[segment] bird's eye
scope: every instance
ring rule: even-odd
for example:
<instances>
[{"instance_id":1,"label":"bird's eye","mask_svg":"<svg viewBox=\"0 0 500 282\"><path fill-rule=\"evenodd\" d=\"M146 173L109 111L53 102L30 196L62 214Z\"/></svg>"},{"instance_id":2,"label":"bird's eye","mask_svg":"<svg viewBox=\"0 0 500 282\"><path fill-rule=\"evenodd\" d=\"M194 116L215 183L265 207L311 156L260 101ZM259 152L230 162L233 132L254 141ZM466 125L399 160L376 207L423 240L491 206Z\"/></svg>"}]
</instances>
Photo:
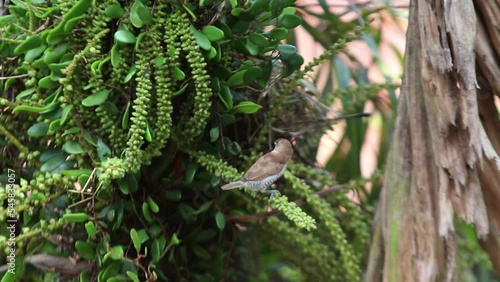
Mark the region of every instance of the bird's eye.
<instances>
[{"instance_id":1,"label":"bird's eye","mask_svg":"<svg viewBox=\"0 0 500 282\"><path fill-rule=\"evenodd\" d=\"M275 141L274 144L276 147L278 145L279 141L279 139Z\"/></svg>"}]
</instances>

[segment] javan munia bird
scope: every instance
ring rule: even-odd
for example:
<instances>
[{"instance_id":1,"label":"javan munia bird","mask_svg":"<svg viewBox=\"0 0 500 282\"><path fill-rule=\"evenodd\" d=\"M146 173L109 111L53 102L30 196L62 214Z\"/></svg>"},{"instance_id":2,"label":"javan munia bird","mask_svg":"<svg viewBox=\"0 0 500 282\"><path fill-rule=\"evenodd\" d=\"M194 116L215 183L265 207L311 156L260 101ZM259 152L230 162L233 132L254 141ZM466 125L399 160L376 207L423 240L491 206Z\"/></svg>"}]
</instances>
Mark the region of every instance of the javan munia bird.
<instances>
[{"instance_id":1,"label":"javan munia bird","mask_svg":"<svg viewBox=\"0 0 500 282\"><path fill-rule=\"evenodd\" d=\"M274 150L266 154L257 160L248 170L241 180L229 183L221 187L222 190L228 190L240 187L245 187L251 190L271 194L270 199L272 199L275 192L279 194L279 190L266 190L266 188L275 182L275 181L282 176L286 168L287 163L290 159L293 153L293 149L291 143L286 139L279 138L275 142L275 146Z\"/></svg>"}]
</instances>

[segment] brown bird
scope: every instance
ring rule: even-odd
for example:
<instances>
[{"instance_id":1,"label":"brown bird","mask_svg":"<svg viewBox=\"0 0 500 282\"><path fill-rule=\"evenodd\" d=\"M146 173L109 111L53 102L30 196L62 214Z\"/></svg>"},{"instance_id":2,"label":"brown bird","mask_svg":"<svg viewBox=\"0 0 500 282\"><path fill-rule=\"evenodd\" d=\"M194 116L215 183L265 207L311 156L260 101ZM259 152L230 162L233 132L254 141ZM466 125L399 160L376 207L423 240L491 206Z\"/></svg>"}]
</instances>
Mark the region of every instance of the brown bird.
<instances>
[{"instance_id":1,"label":"brown bird","mask_svg":"<svg viewBox=\"0 0 500 282\"><path fill-rule=\"evenodd\" d=\"M249 169L241 180L229 183L221 187L222 190L228 190L240 187L245 187L251 190L271 194L270 199L272 199L275 192L279 194L279 190L266 190L266 188L275 182L279 178L282 176L286 168L287 163L290 159L293 153L293 149L291 143L286 139L279 138L274 142L275 146L274 150L266 154L257 160Z\"/></svg>"}]
</instances>

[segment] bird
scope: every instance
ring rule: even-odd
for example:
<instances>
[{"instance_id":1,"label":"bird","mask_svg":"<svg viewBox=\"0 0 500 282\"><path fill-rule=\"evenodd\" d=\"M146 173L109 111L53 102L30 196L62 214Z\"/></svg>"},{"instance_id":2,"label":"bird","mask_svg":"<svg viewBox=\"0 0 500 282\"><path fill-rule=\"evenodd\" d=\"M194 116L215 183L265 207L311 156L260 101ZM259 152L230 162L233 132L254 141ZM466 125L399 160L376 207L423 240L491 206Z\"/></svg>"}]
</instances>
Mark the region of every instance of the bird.
<instances>
[{"instance_id":1,"label":"bird","mask_svg":"<svg viewBox=\"0 0 500 282\"><path fill-rule=\"evenodd\" d=\"M243 178L237 181L226 184L221 187L222 190L228 190L241 187L245 187L253 191L261 192L270 194L270 199L271 201L275 193L279 194L279 190L266 190L266 188L272 184L283 175L289 160L290 160L293 153L293 149L289 140L283 138L279 138L274 143L276 148L259 158L248 170L243 177Z\"/></svg>"}]
</instances>

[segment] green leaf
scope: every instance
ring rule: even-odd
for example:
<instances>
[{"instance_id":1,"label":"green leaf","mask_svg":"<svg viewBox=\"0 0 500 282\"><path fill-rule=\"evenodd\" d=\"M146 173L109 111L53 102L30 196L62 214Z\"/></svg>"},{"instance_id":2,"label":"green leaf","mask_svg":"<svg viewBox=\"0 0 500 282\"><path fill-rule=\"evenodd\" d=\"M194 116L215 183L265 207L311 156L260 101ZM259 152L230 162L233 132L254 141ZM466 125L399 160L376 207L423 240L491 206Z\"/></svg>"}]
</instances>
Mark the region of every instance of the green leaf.
<instances>
[{"instance_id":1,"label":"green leaf","mask_svg":"<svg viewBox=\"0 0 500 282\"><path fill-rule=\"evenodd\" d=\"M124 129L128 128L128 124L130 111L131 103L129 102L131 101L127 102L127 106L126 106L122 119L122 128Z\"/></svg>"},{"instance_id":2,"label":"green leaf","mask_svg":"<svg viewBox=\"0 0 500 282\"><path fill-rule=\"evenodd\" d=\"M25 90L24 90L21 92L16 96L16 100L19 100L32 94L36 91L36 88L32 87L34 88L29 88Z\"/></svg>"},{"instance_id":3,"label":"green leaf","mask_svg":"<svg viewBox=\"0 0 500 282\"><path fill-rule=\"evenodd\" d=\"M85 222L85 221L89 220L89 216L85 213L65 213L62 218L68 222L77 223Z\"/></svg>"},{"instance_id":4,"label":"green leaf","mask_svg":"<svg viewBox=\"0 0 500 282\"><path fill-rule=\"evenodd\" d=\"M159 208L158 206L153 200L150 196L148 196L147 201L150 209L153 213L157 213L159 212Z\"/></svg>"},{"instance_id":5,"label":"green leaf","mask_svg":"<svg viewBox=\"0 0 500 282\"><path fill-rule=\"evenodd\" d=\"M219 132L219 128L217 127L213 127L215 128L211 128L210 133L210 142L215 142L219 137L220 133Z\"/></svg>"},{"instance_id":6,"label":"green leaf","mask_svg":"<svg viewBox=\"0 0 500 282\"><path fill-rule=\"evenodd\" d=\"M19 55L24 53L31 49L35 48L40 46L42 41L39 35L35 34L26 38L25 40L14 49L14 53L15 55Z\"/></svg>"},{"instance_id":7,"label":"green leaf","mask_svg":"<svg viewBox=\"0 0 500 282\"><path fill-rule=\"evenodd\" d=\"M78 176L78 183L79 183L81 187L85 187L85 186L90 178L90 175L88 174L80 174L82 175Z\"/></svg>"},{"instance_id":8,"label":"green leaf","mask_svg":"<svg viewBox=\"0 0 500 282\"><path fill-rule=\"evenodd\" d=\"M43 61L48 65L49 64L58 62L59 59L67 52L68 48L68 44L64 43L57 46L58 47L52 46L45 50L45 53L43 57Z\"/></svg>"},{"instance_id":9,"label":"green leaf","mask_svg":"<svg viewBox=\"0 0 500 282\"><path fill-rule=\"evenodd\" d=\"M141 242L138 235L137 231L133 228L130 231L130 236L132 240L135 249L136 249L138 255L140 253L141 247Z\"/></svg>"},{"instance_id":10,"label":"green leaf","mask_svg":"<svg viewBox=\"0 0 500 282\"><path fill-rule=\"evenodd\" d=\"M83 133L82 131L83 136L86 141L94 146L97 146L97 138L93 135L87 129L83 129Z\"/></svg>"},{"instance_id":11,"label":"green leaf","mask_svg":"<svg viewBox=\"0 0 500 282\"><path fill-rule=\"evenodd\" d=\"M176 80L182 80L184 79L186 75L185 74L182 70L177 67L174 67L173 71L173 75Z\"/></svg>"},{"instance_id":12,"label":"green leaf","mask_svg":"<svg viewBox=\"0 0 500 282\"><path fill-rule=\"evenodd\" d=\"M226 220L225 215L220 211L218 211L215 216L216 223L218 228L221 230L223 230L225 228Z\"/></svg>"},{"instance_id":13,"label":"green leaf","mask_svg":"<svg viewBox=\"0 0 500 282\"><path fill-rule=\"evenodd\" d=\"M42 163L47 161L52 158L53 158L59 155L65 155L63 151L59 149L47 149L40 155L39 160Z\"/></svg>"},{"instance_id":14,"label":"green leaf","mask_svg":"<svg viewBox=\"0 0 500 282\"><path fill-rule=\"evenodd\" d=\"M299 70L304 62L304 61L303 57L298 53L294 53L296 54L290 55L282 54L282 58L286 68L283 74L284 78L285 77L289 75L294 71Z\"/></svg>"},{"instance_id":15,"label":"green leaf","mask_svg":"<svg viewBox=\"0 0 500 282\"><path fill-rule=\"evenodd\" d=\"M153 141L153 133L151 127L150 128L149 123L146 119L146 126L145 137L146 141L151 142Z\"/></svg>"},{"instance_id":16,"label":"green leaf","mask_svg":"<svg viewBox=\"0 0 500 282\"><path fill-rule=\"evenodd\" d=\"M231 110L233 107L233 98L229 87L227 86L221 86L221 90L218 94L219 97L226 110Z\"/></svg>"},{"instance_id":17,"label":"green leaf","mask_svg":"<svg viewBox=\"0 0 500 282\"><path fill-rule=\"evenodd\" d=\"M255 81L261 77L263 73L263 69L257 66L254 66L247 69L244 74L243 81L244 79L244 84L248 84Z\"/></svg>"},{"instance_id":18,"label":"green leaf","mask_svg":"<svg viewBox=\"0 0 500 282\"><path fill-rule=\"evenodd\" d=\"M49 125L49 132L51 133L59 131L62 127L61 122L60 124L60 119L54 119L56 120L52 120Z\"/></svg>"},{"instance_id":19,"label":"green leaf","mask_svg":"<svg viewBox=\"0 0 500 282\"><path fill-rule=\"evenodd\" d=\"M229 77L229 78L226 83L227 86L229 87L236 86L240 86L244 84L244 77L246 70L242 70L238 71Z\"/></svg>"},{"instance_id":20,"label":"green leaf","mask_svg":"<svg viewBox=\"0 0 500 282\"><path fill-rule=\"evenodd\" d=\"M0 26L5 26L15 19L14 15L5 15L0 17Z\"/></svg>"},{"instance_id":21,"label":"green leaf","mask_svg":"<svg viewBox=\"0 0 500 282\"><path fill-rule=\"evenodd\" d=\"M199 31L191 24L190 26L190 30L191 30L195 38L198 45L203 49L209 51L211 47L211 44L209 39L203 33Z\"/></svg>"},{"instance_id":22,"label":"green leaf","mask_svg":"<svg viewBox=\"0 0 500 282\"><path fill-rule=\"evenodd\" d=\"M166 244L166 240L167 240L165 236L160 236L159 238L154 240L151 245L151 252L152 258L155 263L159 262L161 254L162 254L165 249Z\"/></svg>"},{"instance_id":23,"label":"green leaf","mask_svg":"<svg viewBox=\"0 0 500 282\"><path fill-rule=\"evenodd\" d=\"M180 242L180 241L177 236L176 233L173 233L170 241L169 245L174 246L178 245Z\"/></svg>"},{"instance_id":24,"label":"green leaf","mask_svg":"<svg viewBox=\"0 0 500 282\"><path fill-rule=\"evenodd\" d=\"M104 160L105 160L107 155L111 155L111 150L101 138L98 138L96 146L97 148L97 153L99 160L103 161Z\"/></svg>"},{"instance_id":25,"label":"green leaf","mask_svg":"<svg viewBox=\"0 0 500 282\"><path fill-rule=\"evenodd\" d=\"M154 60L155 66L155 67L159 67L165 64L167 60L167 58L161 56L159 57Z\"/></svg>"},{"instance_id":26,"label":"green leaf","mask_svg":"<svg viewBox=\"0 0 500 282\"><path fill-rule=\"evenodd\" d=\"M135 64L131 66L127 74L124 79L123 83L128 83L135 74L137 72L137 68L136 68Z\"/></svg>"},{"instance_id":27,"label":"green leaf","mask_svg":"<svg viewBox=\"0 0 500 282\"><path fill-rule=\"evenodd\" d=\"M82 146L78 143L74 141L68 141L63 145L62 149L68 153L71 154L80 154L85 152L85 151Z\"/></svg>"},{"instance_id":28,"label":"green leaf","mask_svg":"<svg viewBox=\"0 0 500 282\"><path fill-rule=\"evenodd\" d=\"M281 40L285 39L288 35L288 30L284 28L276 28L272 30L271 30L267 35L271 38L275 40Z\"/></svg>"},{"instance_id":29,"label":"green leaf","mask_svg":"<svg viewBox=\"0 0 500 282\"><path fill-rule=\"evenodd\" d=\"M253 33L249 36L249 40L253 42L256 45L260 47L267 47L269 44L269 42L267 38L263 35L259 33Z\"/></svg>"},{"instance_id":30,"label":"green leaf","mask_svg":"<svg viewBox=\"0 0 500 282\"><path fill-rule=\"evenodd\" d=\"M231 7L234 8L238 5L238 1L236 0L229 0Z\"/></svg>"},{"instance_id":31,"label":"green leaf","mask_svg":"<svg viewBox=\"0 0 500 282\"><path fill-rule=\"evenodd\" d=\"M127 44L132 44L136 43L137 38L136 37L134 34L127 30L119 30L114 34L114 38L119 42Z\"/></svg>"},{"instance_id":32,"label":"green leaf","mask_svg":"<svg viewBox=\"0 0 500 282\"><path fill-rule=\"evenodd\" d=\"M201 246L197 244L193 244L192 246L191 244L191 249L196 256L200 257L200 258L205 260L209 260L211 256L210 255L207 250L202 247Z\"/></svg>"},{"instance_id":33,"label":"green leaf","mask_svg":"<svg viewBox=\"0 0 500 282\"><path fill-rule=\"evenodd\" d=\"M258 14L262 12L263 12L269 8L269 5L270 1L268 0L255 0L250 7L249 11L254 15Z\"/></svg>"},{"instance_id":34,"label":"green leaf","mask_svg":"<svg viewBox=\"0 0 500 282\"><path fill-rule=\"evenodd\" d=\"M50 172L54 170L62 164L66 159L67 155L63 153L57 155L43 163L43 164L40 169L41 172Z\"/></svg>"},{"instance_id":35,"label":"green leaf","mask_svg":"<svg viewBox=\"0 0 500 282\"><path fill-rule=\"evenodd\" d=\"M149 212L149 207L147 203L145 202L143 202L142 208L142 212L144 217L148 222L152 222L153 220Z\"/></svg>"},{"instance_id":36,"label":"green leaf","mask_svg":"<svg viewBox=\"0 0 500 282\"><path fill-rule=\"evenodd\" d=\"M111 250L106 253L103 258L103 262L106 262L107 259L110 258L113 260L120 260L123 256L124 253L123 246L119 245L112 247Z\"/></svg>"},{"instance_id":37,"label":"green leaf","mask_svg":"<svg viewBox=\"0 0 500 282\"><path fill-rule=\"evenodd\" d=\"M138 28L140 28L142 27L144 23L143 22L139 15L138 11L139 7L138 1L135 1L130 11L129 17L132 24L133 25Z\"/></svg>"},{"instance_id":38,"label":"green leaf","mask_svg":"<svg viewBox=\"0 0 500 282\"><path fill-rule=\"evenodd\" d=\"M132 279L133 282L138 282L140 281L136 273L135 273L131 271L126 271L127 276Z\"/></svg>"},{"instance_id":39,"label":"green leaf","mask_svg":"<svg viewBox=\"0 0 500 282\"><path fill-rule=\"evenodd\" d=\"M18 273L17 275L15 274L20 272L14 272L16 271L10 272L11 271L6 271L6 272L0 281L1 282L11 282L20 281L17 279L22 277L18 277L19 275Z\"/></svg>"},{"instance_id":40,"label":"green leaf","mask_svg":"<svg viewBox=\"0 0 500 282\"><path fill-rule=\"evenodd\" d=\"M257 112L262 106L261 106L250 101L244 101L240 103L233 108L235 111L247 114L252 114Z\"/></svg>"},{"instance_id":41,"label":"green leaf","mask_svg":"<svg viewBox=\"0 0 500 282\"><path fill-rule=\"evenodd\" d=\"M302 23L302 19L300 16L292 14L285 14L281 19L281 24L284 28L291 29L292 29L298 26Z\"/></svg>"},{"instance_id":42,"label":"green leaf","mask_svg":"<svg viewBox=\"0 0 500 282\"><path fill-rule=\"evenodd\" d=\"M42 45L39 46L30 50L27 52L26 53L24 60L27 62L32 62L36 59L45 51L47 46L42 44Z\"/></svg>"},{"instance_id":43,"label":"green leaf","mask_svg":"<svg viewBox=\"0 0 500 282\"><path fill-rule=\"evenodd\" d=\"M140 44L144 36L146 36L146 33L143 32L139 34L136 41L134 49L137 52L139 52L140 48Z\"/></svg>"},{"instance_id":44,"label":"green leaf","mask_svg":"<svg viewBox=\"0 0 500 282\"><path fill-rule=\"evenodd\" d=\"M166 200L171 201L179 201L182 197L182 193L178 190L171 190L166 192L165 191L165 196Z\"/></svg>"},{"instance_id":45,"label":"green leaf","mask_svg":"<svg viewBox=\"0 0 500 282\"><path fill-rule=\"evenodd\" d=\"M61 42L62 41L67 38L67 33L64 32L64 26L66 22L65 21L61 21L56 27L49 31L47 36L46 41L49 44L54 45Z\"/></svg>"},{"instance_id":46,"label":"green leaf","mask_svg":"<svg viewBox=\"0 0 500 282\"><path fill-rule=\"evenodd\" d=\"M245 46L249 54L253 56L257 56L260 52L260 48L250 40L248 39L247 38Z\"/></svg>"},{"instance_id":47,"label":"green leaf","mask_svg":"<svg viewBox=\"0 0 500 282\"><path fill-rule=\"evenodd\" d=\"M185 179L184 183L188 184L192 183L193 180L197 170L197 164L193 162L191 162L186 166Z\"/></svg>"},{"instance_id":48,"label":"green leaf","mask_svg":"<svg viewBox=\"0 0 500 282\"><path fill-rule=\"evenodd\" d=\"M202 29L202 33L211 41L216 41L221 39L224 38L224 32L220 29L216 27L211 25L207 25Z\"/></svg>"},{"instance_id":49,"label":"green leaf","mask_svg":"<svg viewBox=\"0 0 500 282\"><path fill-rule=\"evenodd\" d=\"M185 84L182 88L177 91L173 93L172 92L172 96L177 96L183 93L184 93L184 92L188 86L188 84Z\"/></svg>"},{"instance_id":50,"label":"green leaf","mask_svg":"<svg viewBox=\"0 0 500 282\"><path fill-rule=\"evenodd\" d=\"M87 232L89 238L95 236L97 234L97 230L93 222L91 221L90 221L85 224L85 228Z\"/></svg>"},{"instance_id":51,"label":"green leaf","mask_svg":"<svg viewBox=\"0 0 500 282\"><path fill-rule=\"evenodd\" d=\"M50 76L46 76L38 81L38 86L41 88L48 89L52 89L56 88L60 86L60 83L57 81L53 81L51 77Z\"/></svg>"},{"instance_id":52,"label":"green leaf","mask_svg":"<svg viewBox=\"0 0 500 282\"><path fill-rule=\"evenodd\" d=\"M289 6L285 8L284 8L281 13L281 15L290 14L295 14L296 12L296 8L292 6L284 5L285 6ZM291 0L294 1L296 0Z\"/></svg>"},{"instance_id":53,"label":"green leaf","mask_svg":"<svg viewBox=\"0 0 500 282\"><path fill-rule=\"evenodd\" d=\"M27 131L28 136L33 137L41 137L46 135L50 126L46 125L44 122L40 122L31 126Z\"/></svg>"},{"instance_id":54,"label":"green leaf","mask_svg":"<svg viewBox=\"0 0 500 282\"><path fill-rule=\"evenodd\" d=\"M153 21L152 14L151 16L151 11L140 1L136 0L135 4L136 3L138 3L138 5L137 12L142 22L146 25L150 25Z\"/></svg>"},{"instance_id":55,"label":"green leaf","mask_svg":"<svg viewBox=\"0 0 500 282\"><path fill-rule=\"evenodd\" d=\"M118 48L118 44L114 44L112 48L111 49L111 61L113 68L118 68L120 64L120 56Z\"/></svg>"},{"instance_id":56,"label":"green leaf","mask_svg":"<svg viewBox=\"0 0 500 282\"><path fill-rule=\"evenodd\" d=\"M64 25L64 30L65 32L69 32L75 27L78 22L79 21L87 17L86 13L77 17L71 19L67 21Z\"/></svg>"},{"instance_id":57,"label":"green leaf","mask_svg":"<svg viewBox=\"0 0 500 282\"><path fill-rule=\"evenodd\" d=\"M35 107L24 105L20 105L14 108L13 112L24 111L36 113L42 113L47 112L56 108L59 105L56 103L52 103L54 104L50 104L44 107Z\"/></svg>"},{"instance_id":58,"label":"green leaf","mask_svg":"<svg viewBox=\"0 0 500 282\"><path fill-rule=\"evenodd\" d=\"M82 258L86 259L88 260L96 258L94 257L96 256L94 247L90 243L82 241L76 241L75 243L75 247L78 252Z\"/></svg>"},{"instance_id":59,"label":"green leaf","mask_svg":"<svg viewBox=\"0 0 500 282\"><path fill-rule=\"evenodd\" d=\"M189 6L183 3L181 5L184 9L193 19L194 20L195 20L196 22L197 18L195 14L190 8Z\"/></svg>"},{"instance_id":60,"label":"green leaf","mask_svg":"<svg viewBox=\"0 0 500 282\"><path fill-rule=\"evenodd\" d=\"M63 109L63 111L60 122L61 125L64 125L68 118L70 114L72 109L73 109L73 105L66 105Z\"/></svg>"},{"instance_id":61,"label":"green leaf","mask_svg":"<svg viewBox=\"0 0 500 282\"><path fill-rule=\"evenodd\" d=\"M103 90L89 96L82 100L82 105L84 105L86 107L90 107L99 105L105 102L109 95L110 91L108 90Z\"/></svg>"},{"instance_id":62,"label":"green leaf","mask_svg":"<svg viewBox=\"0 0 500 282\"><path fill-rule=\"evenodd\" d=\"M78 2L73 5L70 9L63 17L66 20L68 20L79 16L85 13L90 6L91 2L90 0L79 0Z\"/></svg>"},{"instance_id":63,"label":"green leaf","mask_svg":"<svg viewBox=\"0 0 500 282\"><path fill-rule=\"evenodd\" d=\"M105 9L105 15L112 19L116 19L120 18L124 15L125 11L120 5L116 4L112 4Z\"/></svg>"},{"instance_id":64,"label":"green leaf","mask_svg":"<svg viewBox=\"0 0 500 282\"><path fill-rule=\"evenodd\" d=\"M217 57L217 53L216 49L212 46L210 49L210 50L207 55L207 58L211 60L212 59L216 58Z\"/></svg>"},{"instance_id":65,"label":"green leaf","mask_svg":"<svg viewBox=\"0 0 500 282\"><path fill-rule=\"evenodd\" d=\"M194 215L198 215L204 213L202 212L206 212L209 209L213 202L214 201L206 201L208 202L204 202L198 209L193 212Z\"/></svg>"},{"instance_id":66,"label":"green leaf","mask_svg":"<svg viewBox=\"0 0 500 282\"><path fill-rule=\"evenodd\" d=\"M278 44L277 50L282 54L291 55L292 55L298 52L295 46L288 44Z\"/></svg>"}]
</instances>

